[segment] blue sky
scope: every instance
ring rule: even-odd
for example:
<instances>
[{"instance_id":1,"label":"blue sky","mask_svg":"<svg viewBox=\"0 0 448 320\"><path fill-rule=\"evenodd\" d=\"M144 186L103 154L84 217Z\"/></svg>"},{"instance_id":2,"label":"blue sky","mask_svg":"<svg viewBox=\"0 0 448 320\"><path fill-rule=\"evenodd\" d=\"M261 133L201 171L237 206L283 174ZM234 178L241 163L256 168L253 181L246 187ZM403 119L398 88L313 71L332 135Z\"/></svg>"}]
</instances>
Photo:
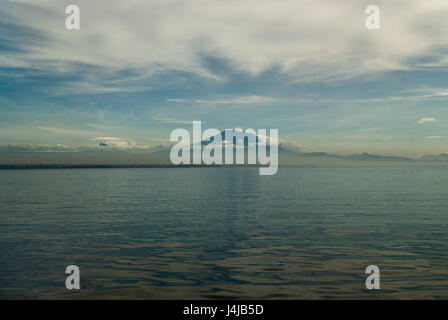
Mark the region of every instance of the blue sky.
<instances>
[{"instance_id":1,"label":"blue sky","mask_svg":"<svg viewBox=\"0 0 448 320\"><path fill-rule=\"evenodd\" d=\"M81 30L71 31L65 29L65 7L75 2L49 0L27 1L0 1L0 145L40 145L93 146L106 139L122 149L168 143L170 131L179 127L190 128L192 120L204 120L204 127L225 128L279 128L279 139L295 143L305 151L322 151L341 154L368 152L416 157L426 154L447 152L448 52L448 4L445 0L419 1L415 0L375 1L381 11L381 29L369 31L364 26L366 1L263 1L230 0L154 1L75 1L81 11Z\"/></svg>"}]
</instances>

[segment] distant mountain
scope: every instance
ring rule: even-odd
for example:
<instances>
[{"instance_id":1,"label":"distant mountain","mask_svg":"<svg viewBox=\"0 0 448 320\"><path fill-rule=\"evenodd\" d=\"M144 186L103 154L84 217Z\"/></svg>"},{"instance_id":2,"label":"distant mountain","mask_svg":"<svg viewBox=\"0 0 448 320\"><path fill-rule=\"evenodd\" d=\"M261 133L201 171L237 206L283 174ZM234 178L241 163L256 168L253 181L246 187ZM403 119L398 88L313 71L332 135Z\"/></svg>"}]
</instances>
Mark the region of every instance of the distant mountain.
<instances>
[{"instance_id":1,"label":"distant mountain","mask_svg":"<svg viewBox=\"0 0 448 320\"><path fill-rule=\"evenodd\" d=\"M314 158L334 158L343 159L344 157L339 155L331 154L324 152L311 152L309 153L301 153L300 155L301 157Z\"/></svg>"},{"instance_id":2,"label":"distant mountain","mask_svg":"<svg viewBox=\"0 0 448 320\"><path fill-rule=\"evenodd\" d=\"M263 137L244 130L237 128L232 129L226 129L220 132L220 140L226 144L241 145L248 147L250 140L255 141L253 142L257 143L261 141L265 141L269 146L270 140L270 136ZM278 141L278 148L279 152L286 151L296 153L302 153L301 148L294 144L294 143L282 141ZM201 141L201 145L204 146L209 144L216 140L218 136L210 137L210 140L205 140ZM230 135L235 135L232 141L226 140L226 131Z\"/></svg>"},{"instance_id":3,"label":"distant mountain","mask_svg":"<svg viewBox=\"0 0 448 320\"><path fill-rule=\"evenodd\" d=\"M397 156L389 156L377 155L365 153L361 154L355 154L347 157L348 159L359 160L364 160L383 161L406 161L404 162L412 161L410 158Z\"/></svg>"},{"instance_id":4,"label":"distant mountain","mask_svg":"<svg viewBox=\"0 0 448 320\"><path fill-rule=\"evenodd\" d=\"M377 166L392 165L401 165L412 164L413 160L405 157L393 156L376 155L365 153L346 156L334 154L330 154L325 152L295 153L279 152L279 163L284 165L317 166L372 166L379 165Z\"/></svg>"},{"instance_id":5,"label":"distant mountain","mask_svg":"<svg viewBox=\"0 0 448 320\"><path fill-rule=\"evenodd\" d=\"M247 147L249 143L249 140L254 140L255 144L256 143L261 140L260 139L257 135L249 132L247 132L241 129L236 128L234 129L226 129L222 131L221 131L220 135L217 135L212 137L208 140L202 140L201 143L202 146L205 146L217 140L219 136L221 143L237 145L243 145ZM226 135L235 135L232 142L226 139Z\"/></svg>"},{"instance_id":6,"label":"distant mountain","mask_svg":"<svg viewBox=\"0 0 448 320\"><path fill-rule=\"evenodd\" d=\"M120 148L104 142L91 146L72 147L63 145L0 145L0 164L10 165L33 165L38 164L71 165L171 165L170 152L174 143L146 146L133 146L126 148ZM316 167L331 166L403 166L409 165L424 166L448 166L448 152L437 155L426 155L418 159L412 159L400 156L389 156L365 153L345 156L323 152L304 152L296 144L280 140L278 144L278 155L279 165ZM269 140L269 137L263 137L255 134L251 138L257 142L262 139ZM202 148L211 142L217 137L213 137L208 141L201 141ZM221 140L225 141L226 129L220 132ZM247 148L249 143L247 139L239 142ZM237 140L224 142L227 143L236 144ZM234 132L242 129L228 129ZM247 149L244 156L247 160Z\"/></svg>"},{"instance_id":7,"label":"distant mountain","mask_svg":"<svg viewBox=\"0 0 448 320\"><path fill-rule=\"evenodd\" d=\"M421 157L420 160L425 161L448 161L448 154L444 153L437 155L426 155Z\"/></svg>"}]
</instances>

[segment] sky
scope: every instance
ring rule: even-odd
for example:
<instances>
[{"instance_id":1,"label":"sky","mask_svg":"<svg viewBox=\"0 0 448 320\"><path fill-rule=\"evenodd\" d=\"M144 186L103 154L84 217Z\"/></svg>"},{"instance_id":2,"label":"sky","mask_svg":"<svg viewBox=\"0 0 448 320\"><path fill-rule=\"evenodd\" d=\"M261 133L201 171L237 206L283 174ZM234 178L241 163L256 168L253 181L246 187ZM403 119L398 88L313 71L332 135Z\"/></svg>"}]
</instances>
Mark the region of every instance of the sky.
<instances>
[{"instance_id":1,"label":"sky","mask_svg":"<svg viewBox=\"0 0 448 320\"><path fill-rule=\"evenodd\" d=\"M326 152L339 154L368 153L416 157L447 152L448 52L448 2L444 0L368 0L194 0L184 1L162 0L139 1L35 0L0 1L0 146L13 145L34 150L45 145L48 150L97 145L102 142L120 149L147 148L169 142L170 132L176 128L191 129L191 120L201 120L204 128L274 128L279 130L279 139L297 144L304 152ZM380 8L380 30L369 30L365 27L366 7L372 3ZM80 30L67 30L65 8L71 4L80 6Z\"/></svg>"}]
</instances>

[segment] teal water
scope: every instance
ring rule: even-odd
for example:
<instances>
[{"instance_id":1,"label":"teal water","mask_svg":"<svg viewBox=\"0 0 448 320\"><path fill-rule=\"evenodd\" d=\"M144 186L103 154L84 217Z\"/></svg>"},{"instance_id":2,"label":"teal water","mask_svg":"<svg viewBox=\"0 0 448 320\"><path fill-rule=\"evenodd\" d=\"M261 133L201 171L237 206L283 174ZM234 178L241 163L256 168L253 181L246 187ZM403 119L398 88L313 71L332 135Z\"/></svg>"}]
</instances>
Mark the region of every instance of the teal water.
<instances>
[{"instance_id":1,"label":"teal water","mask_svg":"<svg viewBox=\"0 0 448 320\"><path fill-rule=\"evenodd\" d=\"M0 299L82 299L134 298L141 299L264 298L305 299L356 298L363 299L448 299L448 170L441 168L280 168L276 176L259 176L257 168L237 168L84 169L36 170L0 170ZM65 266L76 264L81 269L81 290L75 292L65 289ZM371 264L378 265L381 271L381 289L376 291L365 290L365 267Z\"/></svg>"}]
</instances>

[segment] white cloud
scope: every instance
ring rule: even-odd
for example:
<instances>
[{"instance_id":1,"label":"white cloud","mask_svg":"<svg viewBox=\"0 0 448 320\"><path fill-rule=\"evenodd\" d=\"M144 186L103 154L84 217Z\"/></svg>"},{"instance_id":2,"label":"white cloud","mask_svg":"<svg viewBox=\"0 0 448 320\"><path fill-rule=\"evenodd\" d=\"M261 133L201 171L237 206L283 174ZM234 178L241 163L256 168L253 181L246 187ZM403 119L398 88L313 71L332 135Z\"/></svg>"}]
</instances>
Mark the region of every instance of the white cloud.
<instances>
[{"instance_id":1,"label":"white cloud","mask_svg":"<svg viewBox=\"0 0 448 320\"><path fill-rule=\"evenodd\" d=\"M441 139L445 137L443 136L428 136L424 138L428 139Z\"/></svg>"},{"instance_id":2,"label":"white cloud","mask_svg":"<svg viewBox=\"0 0 448 320\"><path fill-rule=\"evenodd\" d=\"M154 0L150 1L130 0L126 1L112 0L106 2L78 0L77 4L81 10L81 30L68 32L64 27L66 3L55 0L23 0L26 4L6 2L2 7L1 21L5 23L19 23L28 29L42 32L45 36L41 42L7 38L9 42L14 41L24 50L7 52L0 59L0 66L19 66L66 73L77 70L80 64L98 67L92 71L87 70L84 79L73 83L75 91L119 92L145 89L137 79L147 79L156 73L170 71L183 71L214 80L222 80L222 75L206 67L202 58L211 56L222 60L241 72L254 76L275 67L294 81L336 80L391 70L405 70L417 68L448 66L445 52L448 44L445 32L448 28L448 2L444 0L421 1L415 0L378 1L382 16L381 30L369 31L364 27L366 2L356 0L286 0L282 1L262 0ZM122 69L135 70L137 75L121 76L121 83L110 83L110 74L117 76ZM86 74L98 76L90 78Z\"/></svg>"},{"instance_id":3,"label":"white cloud","mask_svg":"<svg viewBox=\"0 0 448 320\"><path fill-rule=\"evenodd\" d=\"M166 99L166 101L171 102L187 102L190 100L186 99L172 98L170 99Z\"/></svg>"},{"instance_id":4,"label":"white cloud","mask_svg":"<svg viewBox=\"0 0 448 320\"><path fill-rule=\"evenodd\" d=\"M91 139L94 141L113 141L117 142L122 141L124 140L122 138L110 137L98 137Z\"/></svg>"},{"instance_id":5,"label":"white cloud","mask_svg":"<svg viewBox=\"0 0 448 320\"><path fill-rule=\"evenodd\" d=\"M146 152L169 151L172 145L168 142L166 143L148 146L140 146L130 143L125 144L120 142L126 142L125 140L121 140L117 138L112 141L109 141L110 145L104 146L97 145L69 146L62 144L51 145L43 144L0 144L0 152L84 152L104 150L108 151L139 152Z\"/></svg>"},{"instance_id":6,"label":"white cloud","mask_svg":"<svg viewBox=\"0 0 448 320\"><path fill-rule=\"evenodd\" d=\"M435 118L421 118L417 123L417 125L419 125L429 122L435 122L439 121Z\"/></svg>"},{"instance_id":7,"label":"white cloud","mask_svg":"<svg viewBox=\"0 0 448 320\"><path fill-rule=\"evenodd\" d=\"M54 90L54 88L49 89L47 92L54 95L79 94L97 94L120 93L125 93L141 91L150 90L152 87L139 86L135 85L127 86L129 84L124 83L120 86L106 81L106 82L101 79L96 80L90 79L85 79L75 82L71 82L67 83L64 87L59 88L58 90Z\"/></svg>"},{"instance_id":8,"label":"white cloud","mask_svg":"<svg viewBox=\"0 0 448 320\"><path fill-rule=\"evenodd\" d=\"M97 137L92 139L92 141L95 141L100 142L100 146L107 147L122 149L141 148L146 148L141 146L137 146L136 142L133 140L114 137Z\"/></svg>"}]
</instances>

